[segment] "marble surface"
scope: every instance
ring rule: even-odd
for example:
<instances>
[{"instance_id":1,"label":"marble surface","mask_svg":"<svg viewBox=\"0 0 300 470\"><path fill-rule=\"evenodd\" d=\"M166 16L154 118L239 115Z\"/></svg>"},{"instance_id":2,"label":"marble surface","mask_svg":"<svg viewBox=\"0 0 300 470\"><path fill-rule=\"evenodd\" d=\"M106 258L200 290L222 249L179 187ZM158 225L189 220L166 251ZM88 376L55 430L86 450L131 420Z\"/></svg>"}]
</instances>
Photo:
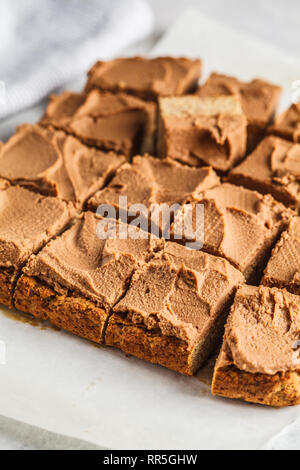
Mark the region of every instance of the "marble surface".
<instances>
[{"instance_id":1,"label":"marble surface","mask_svg":"<svg viewBox=\"0 0 300 470\"><path fill-rule=\"evenodd\" d=\"M179 0L148 0L154 11L157 25L155 33L146 41L131 48L122 54L146 53L156 42L176 18L190 5L198 6L205 13L237 29L273 44L290 54L299 55L298 37L299 33L300 2L293 0L245 0L229 0L225 2L221 0L187 0L183 2ZM101 449L86 442L77 440L47 432L31 426L8 419L0 416L0 449L28 449ZM26 122L33 122L39 118L43 112L45 102L33 108L25 111L4 121L0 121L0 139L6 139L11 135L17 125ZM70 88L80 89L85 77L80 77L70 84Z\"/></svg>"}]
</instances>

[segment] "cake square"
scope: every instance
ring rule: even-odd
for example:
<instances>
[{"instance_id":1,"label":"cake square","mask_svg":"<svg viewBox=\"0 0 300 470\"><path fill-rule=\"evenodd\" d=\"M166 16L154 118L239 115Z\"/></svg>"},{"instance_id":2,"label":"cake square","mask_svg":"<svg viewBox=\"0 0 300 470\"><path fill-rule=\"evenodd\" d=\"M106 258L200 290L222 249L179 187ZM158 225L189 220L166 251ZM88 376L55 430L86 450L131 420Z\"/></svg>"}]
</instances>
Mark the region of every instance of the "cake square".
<instances>
[{"instance_id":1,"label":"cake square","mask_svg":"<svg viewBox=\"0 0 300 470\"><path fill-rule=\"evenodd\" d=\"M294 217L291 221L287 230L282 235L272 252L272 254L264 273L262 284L271 287L285 288L292 293L300 295L300 217Z\"/></svg>"},{"instance_id":2,"label":"cake square","mask_svg":"<svg viewBox=\"0 0 300 470\"><path fill-rule=\"evenodd\" d=\"M114 172L125 160L125 158L112 152L107 153L85 146L77 139L60 131L44 128L38 125L28 125L19 126L17 131L0 149L0 178L6 179L12 184L17 184L45 195L57 197L62 200L72 202L76 208L81 208L86 200L99 189L103 187Z\"/></svg>"},{"instance_id":3,"label":"cake square","mask_svg":"<svg viewBox=\"0 0 300 470\"><path fill-rule=\"evenodd\" d=\"M293 142L300 143L300 103L296 103L291 105L288 109L279 115L275 120L274 124L268 128L268 133L289 140Z\"/></svg>"},{"instance_id":4,"label":"cake square","mask_svg":"<svg viewBox=\"0 0 300 470\"><path fill-rule=\"evenodd\" d=\"M192 207L191 211L192 215L198 204L204 205L204 241L203 250L226 259L242 272L249 282L259 282L261 275L273 246L280 236L281 232L287 228L290 219L294 214L293 212L274 200L271 195L266 195L227 183L224 183L216 187L205 191L191 203ZM179 218L175 217L172 233L175 239L180 240L182 229L182 218L180 213ZM185 237L181 240L185 243L194 241L194 239L188 239L185 230ZM197 227L193 227L193 237L196 232ZM195 224L196 218L191 220Z\"/></svg>"},{"instance_id":5,"label":"cake square","mask_svg":"<svg viewBox=\"0 0 300 470\"><path fill-rule=\"evenodd\" d=\"M264 139L253 152L238 166L231 171L228 176L228 180L233 183L238 185L242 185L250 189L255 189L264 194L271 193L274 198L288 206L295 209L300 209L300 144L295 144L277 137L269 136Z\"/></svg>"},{"instance_id":6,"label":"cake square","mask_svg":"<svg viewBox=\"0 0 300 470\"><path fill-rule=\"evenodd\" d=\"M195 59L167 57L160 57L151 59L140 57L114 59L108 62L98 61L88 73L88 81L86 87L86 91L96 88L106 91L117 92L125 91L125 92L147 100L156 100L160 96L171 96L182 95L194 91L196 88L201 74L202 64L200 59Z\"/></svg>"},{"instance_id":7,"label":"cake square","mask_svg":"<svg viewBox=\"0 0 300 470\"><path fill-rule=\"evenodd\" d=\"M238 99L233 96L223 96L212 98L203 98L195 96L183 96L185 97L159 98L158 149L158 154L163 157L168 157L193 166L211 165L215 169L225 172L244 157L246 149L246 119Z\"/></svg>"},{"instance_id":8,"label":"cake square","mask_svg":"<svg viewBox=\"0 0 300 470\"><path fill-rule=\"evenodd\" d=\"M230 95L237 96L240 100L242 107L247 119L247 153L251 152L265 135L267 126L273 120L280 97L282 91L281 87L260 79L255 79L249 82L243 82L234 77L216 73L212 73L207 80L206 83L198 88L197 94L202 97L213 97L223 95Z\"/></svg>"},{"instance_id":9,"label":"cake square","mask_svg":"<svg viewBox=\"0 0 300 470\"><path fill-rule=\"evenodd\" d=\"M17 283L14 295L16 308L32 315L39 319L46 320L57 326L89 340L101 344L106 321L112 307L126 291L130 279L136 268L146 262L159 249L162 242L148 236L134 237L125 232L126 238L122 238L124 229L137 231L135 228L97 217L90 212L86 212L68 230L51 242L35 256L31 257Z\"/></svg>"},{"instance_id":10,"label":"cake square","mask_svg":"<svg viewBox=\"0 0 300 470\"><path fill-rule=\"evenodd\" d=\"M156 129L156 105L152 103L147 103L135 97L121 93L116 95L108 92L102 92L98 90L93 90L86 95L82 93L65 92L57 96L52 95L41 124L47 126L53 126L75 136L84 143L102 150L111 150L126 155L129 160L131 155L138 153L153 152L154 136Z\"/></svg>"},{"instance_id":11,"label":"cake square","mask_svg":"<svg viewBox=\"0 0 300 470\"><path fill-rule=\"evenodd\" d=\"M157 254L155 258L135 272L126 293L115 306L109 319L105 334L105 345L117 347L126 353L187 375L193 375L215 349L222 334L224 323L236 288L244 282L243 276L225 260L199 251L197 252L172 242L167 242L164 248Z\"/></svg>"},{"instance_id":12,"label":"cake square","mask_svg":"<svg viewBox=\"0 0 300 470\"><path fill-rule=\"evenodd\" d=\"M134 208L141 210L141 203L146 213L140 214L147 222L144 229L151 231L151 226L159 227L161 231L169 225L172 219L163 221L159 207L166 205L170 208L174 208L174 213L187 198L199 194L206 189L219 185L219 179L211 167L195 168L188 167L170 159L160 159L149 156L135 156L131 164L126 163L120 167L108 185L103 189L97 192L88 202L88 209L95 211L101 205L109 205L115 208L117 217L130 217ZM122 199L126 197L125 206Z\"/></svg>"},{"instance_id":13,"label":"cake square","mask_svg":"<svg viewBox=\"0 0 300 470\"><path fill-rule=\"evenodd\" d=\"M9 187L0 190L0 302L9 307L13 307L13 295L14 285L20 273L23 266L31 255L41 249L48 241L59 233L70 221L75 212L71 205L52 197L45 197L18 186Z\"/></svg>"},{"instance_id":14,"label":"cake square","mask_svg":"<svg viewBox=\"0 0 300 470\"><path fill-rule=\"evenodd\" d=\"M212 385L212 393L219 396L244 400L250 402L277 407L289 406L300 404L300 366L299 345L300 317L300 297L289 293L285 290L264 287L242 286L237 293L226 325L222 348L215 367Z\"/></svg>"}]
</instances>

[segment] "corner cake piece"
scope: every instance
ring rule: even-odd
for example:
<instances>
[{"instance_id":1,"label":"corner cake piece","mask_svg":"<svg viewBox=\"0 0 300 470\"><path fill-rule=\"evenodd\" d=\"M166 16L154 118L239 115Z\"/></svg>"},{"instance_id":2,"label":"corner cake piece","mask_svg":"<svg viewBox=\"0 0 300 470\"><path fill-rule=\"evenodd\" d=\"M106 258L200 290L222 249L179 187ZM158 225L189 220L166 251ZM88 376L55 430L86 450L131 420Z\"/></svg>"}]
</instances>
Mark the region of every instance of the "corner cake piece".
<instances>
[{"instance_id":1,"label":"corner cake piece","mask_svg":"<svg viewBox=\"0 0 300 470\"><path fill-rule=\"evenodd\" d=\"M291 220L287 231L282 234L281 238L273 250L272 254L264 273L262 284L271 287L285 288L292 293L300 295L300 217L296 217Z\"/></svg>"},{"instance_id":2,"label":"corner cake piece","mask_svg":"<svg viewBox=\"0 0 300 470\"><path fill-rule=\"evenodd\" d=\"M223 397L241 399L250 402L279 407L295 405L300 404L300 358L299 354L300 336L300 297L291 294L286 291L274 288L243 286L238 290L226 325L222 348L215 367L212 385L212 393Z\"/></svg>"},{"instance_id":3,"label":"corner cake piece","mask_svg":"<svg viewBox=\"0 0 300 470\"><path fill-rule=\"evenodd\" d=\"M253 150L261 139L265 136L267 126L273 119L279 100L282 91L281 87L260 79L255 79L249 82L242 82L234 77L220 74L212 73L204 85L198 88L197 94L202 97L211 97L223 95L232 95L237 96L240 100L242 107L247 119L247 151L249 152Z\"/></svg>"},{"instance_id":4,"label":"corner cake piece","mask_svg":"<svg viewBox=\"0 0 300 470\"><path fill-rule=\"evenodd\" d=\"M244 186L250 189L255 189L264 194L271 193L274 198L288 206L295 209L300 209L300 144L294 144L277 137L269 136L262 141L253 153L248 156L242 163L231 171L228 176L228 181L238 185Z\"/></svg>"},{"instance_id":5,"label":"corner cake piece","mask_svg":"<svg viewBox=\"0 0 300 470\"><path fill-rule=\"evenodd\" d=\"M198 204L202 204L204 208L204 243L203 250L218 256L224 257L243 273L248 282L258 282L271 250L283 230L287 228L290 219L294 214L294 212L277 202L269 195L264 196L257 192L246 189L226 183L205 191L192 202L192 214ZM175 239L180 239L182 219L176 217L172 231ZM193 239L189 240L185 232L184 242L193 242ZM196 236L196 226L192 236ZM193 225L196 219L193 215Z\"/></svg>"},{"instance_id":6,"label":"corner cake piece","mask_svg":"<svg viewBox=\"0 0 300 470\"><path fill-rule=\"evenodd\" d=\"M52 95L44 116L41 121L42 125L55 127L73 135L80 139L84 143L105 150L110 150L124 154L129 158L133 154L153 151L154 139L156 128L156 105L152 103L147 103L135 97L121 93L116 95L96 90L92 90L88 95L66 91L59 95Z\"/></svg>"},{"instance_id":7,"label":"corner cake piece","mask_svg":"<svg viewBox=\"0 0 300 470\"><path fill-rule=\"evenodd\" d=\"M96 63L88 73L88 81L86 87L86 91L96 88L107 91L117 92L124 91L147 100L155 100L160 96L170 96L181 95L195 90L199 80L201 73L202 64L200 59L193 60L186 58L160 57L153 59L149 59L141 57L133 57L131 58L121 58L106 62L100 61Z\"/></svg>"},{"instance_id":8,"label":"corner cake piece","mask_svg":"<svg viewBox=\"0 0 300 470\"><path fill-rule=\"evenodd\" d=\"M236 97L224 96L213 98L201 98L194 95L174 98L161 98L159 101L158 154L163 157L168 157L193 166L210 165L218 170L227 171L244 157L246 149L246 119L242 111L240 103Z\"/></svg>"},{"instance_id":9,"label":"corner cake piece","mask_svg":"<svg viewBox=\"0 0 300 470\"><path fill-rule=\"evenodd\" d=\"M244 280L242 275L225 260L200 252L193 251L175 243L168 242L163 250L158 253L155 258L134 273L129 288L124 296L114 307L112 315L109 319L105 335L105 345L117 347L126 353L187 375L193 375L215 349L222 334L224 324L235 290Z\"/></svg>"},{"instance_id":10,"label":"corner cake piece","mask_svg":"<svg viewBox=\"0 0 300 470\"><path fill-rule=\"evenodd\" d=\"M277 117L275 120L274 125L270 126L267 133L289 140L293 142L300 143L300 103L292 104L289 109L288 109Z\"/></svg>"},{"instance_id":11,"label":"corner cake piece","mask_svg":"<svg viewBox=\"0 0 300 470\"><path fill-rule=\"evenodd\" d=\"M151 230L151 219L152 221L152 229L155 224L162 229L163 222L160 218L162 213L156 205L165 204L176 209L173 205L180 204L185 201L188 197L196 196L206 189L213 187L219 184L219 179L211 167L193 168L183 165L175 161L167 159L162 160L149 156L135 156L131 165L126 163L119 168L107 187L99 191L89 200L88 205L89 209L95 211L102 204L108 204L115 207L117 217L122 217L124 210L128 214L135 204L143 204L147 209L147 213L142 215L147 217L148 225L144 230ZM123 196L127 198L127 206L120 208L120 197ZM171 221L165 220L166 225Z\"/></svg>"},{"instance_id":12,"label":"corner cake piece","mask_svg":"<svg viewBox=\"0 0 300 470\"><path fill-rule=\"evenodd\" d=\"M71 205L52 197L45 197L17 186L9 187L0 190L0 302L9 307L13 307L13 298L12 300L14 286L24 264L32 254L36 252L52 238L58 234L69 222L73 214L73 208Z\"/></svg>"},{"instance_id":13,"label":"corner cake piece","mask_svg":"<svg viewBox=\"0 0 300 470\"><path fill-rule=\"evenodd\" d=\"M62 200L72 202L74 206L80 208L87 199L99 189L103 187L114 172L126 159L112 152L107 153L87 147L74 137L66 135L64 132L43 128L37 125L24 125L19 127L15 135L0 147L0 178L6 179L13 184L18 184L45 195L57 197Z\"/></svg>"},{"instance_id":14,"label":"corner cake piece","mask_svg":"<svg viewBox=\"0 0 300 470\"><path fill-rule=\"evenodd\" d=\"M39 319L46 320L59 327L99 344L103 342L103 330L110 310L113 306L126 291L131 276L135 269L151 258L160 247L161 241L148 236L138 239L121 239L120 230L137 230L113 220L112 227L107 220L98 218L90 212L86 212L73 226L51 242L35 256L31 257L17 283L14 295L15 305L21 311L29 313ZM111 231L116 223L116 238L112 239L115 233ZM108 235L103 236L106 230Z\"/></svg>"}]
</instances>

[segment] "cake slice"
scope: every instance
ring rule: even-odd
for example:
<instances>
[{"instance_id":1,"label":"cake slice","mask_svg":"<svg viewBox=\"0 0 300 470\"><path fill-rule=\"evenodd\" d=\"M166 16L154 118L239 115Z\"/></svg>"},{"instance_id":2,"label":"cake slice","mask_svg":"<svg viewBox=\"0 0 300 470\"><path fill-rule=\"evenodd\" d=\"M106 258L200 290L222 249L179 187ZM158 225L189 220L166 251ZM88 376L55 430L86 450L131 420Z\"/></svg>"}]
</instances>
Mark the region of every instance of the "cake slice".
<instances>
[{"instance_id":1,"label":"cake slice","mask_svg":"<svg viewBox=\"0 0 300 470\"><path fill-rule=\"evenodd\" d=\"M207 80L206 83L198 88L197 94L202 97L213 97L223 95L230 95L237 96L240 100L242 107L247 119L247 152L251 152L256 146L261 139L265 136L267 127L274 117L275 113L282 90L281 87L260 79L255 79L249 82L243 82L234 77L215 73L212 73Z\"/></svg>"},{"instance_id":2,"label":"cake slice","mask_svg":"<svg viewBox=\"0 0 300 470\"><path fill-rule=\"evenodd\" d=\"M231 171L228 176L228 181L251 189L255 189L264 194L272 194L275 199L282 202L287 206L296 209L300 209L300 144L295 144L277 137L269 136L264 139L258 146L253 153L248 156L242 163Z\"/></svg>"},{"instance_id":3,"label":"cake slice","mask_svg":"<svg viewBox=\"0 0 300 470\"><path fill-rule=\"evenodd\" d=\"M300 357L299 353L300 337L300 297L275 288L244 286L238 290L226 325L222 348L216 363L212 385L212 393L219 396L277 407L289 406L300 404Z\"/></svg>"},{"instance_id":4,"label":"cake slice","mask_svg":"<svg viewBox=\"0 0 300 470\"><path fill-rule=\"evenodd\" d=\"M88 81L86 87L86 91L96 88L106 91L117 92L125 91L125 92L147 100L155 100L160 96L170 96L181 95L195 90L197 86L201 73L202 65L200 59L195 59L167 57L160 57L151 59L140 57L114 59L108 62L98 61L88 73Z\"/></svg>"},{"instance_id":5,"label":"cake slice","mask_svg":"<svg viewBox=\"0 0 300 470\"><path fill-rule=\"evenodd\" d=\"M268 130L269 134L275 135L282 138L289 140L293 142L300 143L300 103L293 104L285 111L276 118L274 124L270 126Z\"/></svg>"},{"instance_id":6,"label":"cake slice","mask_svg":"<svg viewBox=\"0 0 300 470\"><path fill-rule=\"evenodd\" d=\"M271 287L285 288L292 293L300 295L300 217L294 217L291 221L287 230L282 235L279 241L274 248L270 259L265 270L262 284Z\"/></svg>"},{"instance_id":7,"label":"cake slice","mask_svg":"<svg viewBox=\"0 0 300 470\"><path fill-rule=\"evenodd\" d=\"M190 210L192 230L190 238L188 230L182 230L182 213L175 217L172 233L174 238L184 243L194 242L194 237L201 240L201 234L197 234L197 230L203 230L203 226L195 226L197 221L194 213L199 205L203 207L204 213L204 238L203 250L226 259L242 272L247 280L252 283L258 283L272 248L282 233L287 227L290 219L295 213L277 202L269 195L264 196L257 192L226 183L224 183L216 187L205 191L191 202L192 206ZM185 211L190 207L186 206Z\"/></svg>"},{"instance_id":8,"label":"cake slice","mask_svg":"<svg viewBox=\"0 0 300 470\"><path fill-rule=\"evenodd\" d=\"M7 186L0 190L0 303L9 307L13 307L13 293L14 287L23 266L31 255L41 249L50 239L54 237L67 226L74 214L73 206L53 197L47 197L39 195L18 186L13 187Z\"/></svg>"},{"instance_id":9,"label":"cake slice","mask_svg":"<svg viewBox=\"0 0 300 470\"><path fill-rule=\"evenodd\" d=\"M182 96L184 97L160 98L159 103L159 118L157 147L159 156L174 159L193 166L209 165L220 171L227 171L244 157L246 149L246 127L247 123L238 98L233 96L223 96L212 98L202 98L195 96Z\"/></svg>"},{"instance_id":10,"label":"cake slice","mask_svg":"<svg viewBox=\"0 0 300 470\"><path fill-rule=\"evenodd\" d=\"M103 342L103 332L110 310L119 299L124 295L133 272L141 265L146 262L160 249L161 241L150 237L149 234L134 236L130 235L130 230L137 232L136 228L99 218L87 211L81 218L59 237L52 241L35 256L31 257L17 283L14 295L15 305L19 310L30 314L39 319L46 320L59 327L99 344Z\"/></svg>"},{"instance_id":11,"label":"cake slice","mask_svg":"<svg viewBox=\"0 0 300 470\"><path fill-rule=\"evenodd\" d=\"M31 125L27 124L19 127L17 131L0 149L0 178L6 179L12 184L18 184L39 193L49 196L54 196L62 200L73 203L76 208L80 209L88 198L99 189L103 187L119 166L126 161L124 157L111 152L107 153L88 147L75 138L60 131L44 128L38 125Z\"/></svg>"},{"instance_id":12,"label":"cake slice","mask_svg":"<svg viewBox=\"0 0 300 470\"><path fill-rule=\"evenodd\" d=\"M164 248L148 263L135 271L128 289L123 297L115 306L109 319L105 335L105 345L117 347L126 353L187 375L193 375L215 349L222 334L224 324L235 290L244 280L241 273L224 260L201 252L194 251L172 242L167 242Z\"/></svg>"},{"instance_id":13,"label":"cake slice","mask_svg":"<svg viewBox=\"0 0 300 470\"><path fill-rule=\"evenodd\" d=\"M120 167L108 185L103 189L97 192L88 202L89 209L95 211L102 205L109 205L115 208L116 216L130 220L135 218L133 209L141 211L141 203L146 212L141 215L145 218L145 231L160 227L161 232L169 232L171 219L180 206L187 198L198 195L203 191L219 184L219 179L211 167L195 168L189 167L169 159L160 159L149 156L135 156L131 164L126 163ZM169 218L162 220L164 207L173 208L174 212Z\"/></svg>"},{"instance_id":14,"label":"cake slice","mask_svg":"<svg viewBox=\"0 0 300 470\"><path fill-rule=\"evenodd\" d=\"M154 138L156 127L156 105L152 103L147 103L135 97L121 93L116 95L108 92L102 92L98 90L93 90L86 95L67 91L59 95L52 95L41 124L45 126L53 126L75 136L84 143L98 148L102 150L111 150L125 155L129 158L136 153L153 152Z\"/></svg>"}]
</instances>

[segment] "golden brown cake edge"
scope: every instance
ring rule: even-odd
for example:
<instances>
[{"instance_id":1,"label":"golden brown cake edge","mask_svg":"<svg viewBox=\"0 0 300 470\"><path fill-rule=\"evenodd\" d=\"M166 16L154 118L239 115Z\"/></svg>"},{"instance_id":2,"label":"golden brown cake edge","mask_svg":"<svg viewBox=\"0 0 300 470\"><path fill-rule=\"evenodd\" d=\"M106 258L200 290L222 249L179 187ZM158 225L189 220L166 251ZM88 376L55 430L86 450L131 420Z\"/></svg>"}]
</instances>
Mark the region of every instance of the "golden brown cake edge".
<instances>
[{"instance_id":1,"label":"golden brown cake edge","mask_svg":"<svg viewBox=\"0 0 300 470\"><path fill-rule=\"evenodd\" d=\"M23 312L28 313L41 320L46 320L58 327L68 331L76 335L99 344L103 344L103 335L104 327L108 314L105 310L97 306L89 300L79 295L71 294L59 295L50 287L36 279L23 274L18 280L14 294L14 303L15 307Z\"/></svg>"}]
</instances>

